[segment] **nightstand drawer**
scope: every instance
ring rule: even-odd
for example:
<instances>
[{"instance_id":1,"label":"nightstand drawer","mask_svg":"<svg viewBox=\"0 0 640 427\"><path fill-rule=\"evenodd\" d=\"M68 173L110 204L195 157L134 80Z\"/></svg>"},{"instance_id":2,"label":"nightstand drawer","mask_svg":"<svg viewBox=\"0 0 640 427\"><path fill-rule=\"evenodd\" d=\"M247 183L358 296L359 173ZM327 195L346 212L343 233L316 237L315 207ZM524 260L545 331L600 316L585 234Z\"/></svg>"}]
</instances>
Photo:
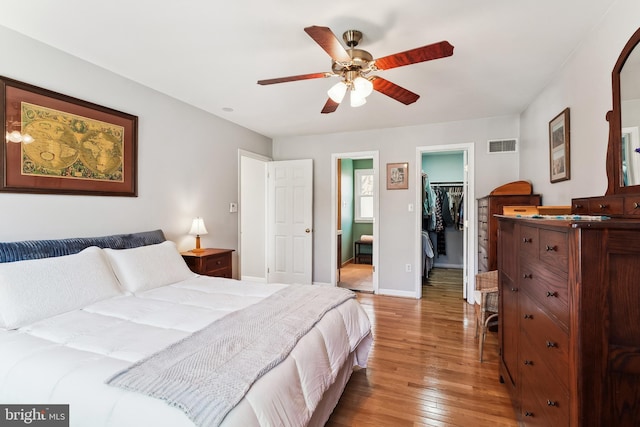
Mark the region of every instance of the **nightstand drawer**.
<instances>
[{"instance_id":1,"label":"nightstand drawer","mask_svg":"<svg viewBox=\"0 0 640 427\"><path fill-rule=\"evenodd\" d=\"M215 249L209 248L196 253L190 251L182 253L183 258L190 269L194 272L198 274L219 277L232 278L233 274L232 269L232 249Z\"/></svg>"},{"instance_id":2,"label":"nightstand drawer","mask_svg":"<svg viewBox=\"0 0 640 427\"><path fill-rule=\"evenodd\" d=\"M231 269L231 253L219 254L221 255L207 257L203 260L204 262L204 269L208 274L216 272L220 272L222 270Z\"/></svg>"}]
</instances>

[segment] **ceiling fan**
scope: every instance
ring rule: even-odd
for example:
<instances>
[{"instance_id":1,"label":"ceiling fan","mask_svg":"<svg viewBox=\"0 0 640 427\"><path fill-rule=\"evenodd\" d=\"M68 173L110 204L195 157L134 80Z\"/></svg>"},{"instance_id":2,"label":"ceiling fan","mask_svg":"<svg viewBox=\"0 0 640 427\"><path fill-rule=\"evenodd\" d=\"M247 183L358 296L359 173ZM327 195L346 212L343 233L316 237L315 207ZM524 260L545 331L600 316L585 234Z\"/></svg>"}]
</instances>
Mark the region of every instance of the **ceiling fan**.
<instances>
[{"instance_id":1,"label":"ceiling fan","mask_svg":"<svg viewBox=\"0 0 640 427\"><path fill-rule=\"evenodd\" d=\"M303 29L315 42L327 52L332 59L331 71L260 80L256 83L263 85L267 85L302 80L331 77L338 77L342 80L328 90L329 97L321 112L325 114L334 112L340 104L347 92L350 92L350 103L352 107L362 106L366 101L366 97L374 90L386 95L406 105L413 103L418 100L419 95L376 75L370 74L375 72L450 56L453 54L454 47L446 41L439 42L376 59L367 51L356 48L362 38L362 33L357 30L349 30L343 33L343 38L348 48L344 48L329 27L311 26Z\"/></svg>"}]
</instances>

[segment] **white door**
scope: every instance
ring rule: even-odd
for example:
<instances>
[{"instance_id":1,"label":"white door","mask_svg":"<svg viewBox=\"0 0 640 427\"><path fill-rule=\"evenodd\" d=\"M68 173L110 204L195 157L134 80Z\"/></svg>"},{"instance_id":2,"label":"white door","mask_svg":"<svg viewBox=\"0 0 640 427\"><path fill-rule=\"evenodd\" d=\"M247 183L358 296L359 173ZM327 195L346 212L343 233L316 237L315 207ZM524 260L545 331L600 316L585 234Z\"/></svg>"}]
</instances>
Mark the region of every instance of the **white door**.
<instances>
[{"instance_id":1,"label":"white door","mask_svg":"<svg viewBox=\"0 0 640 427\"><path fill-rule=\"evenodd\" d=\"M313 164L311 159L304 160L276 161L268 163L268 224L269 228L267 249L268 257L268 282L312 284L312 253L313 219L312 215L313 185Z\"/></svg>"}]
</instances>

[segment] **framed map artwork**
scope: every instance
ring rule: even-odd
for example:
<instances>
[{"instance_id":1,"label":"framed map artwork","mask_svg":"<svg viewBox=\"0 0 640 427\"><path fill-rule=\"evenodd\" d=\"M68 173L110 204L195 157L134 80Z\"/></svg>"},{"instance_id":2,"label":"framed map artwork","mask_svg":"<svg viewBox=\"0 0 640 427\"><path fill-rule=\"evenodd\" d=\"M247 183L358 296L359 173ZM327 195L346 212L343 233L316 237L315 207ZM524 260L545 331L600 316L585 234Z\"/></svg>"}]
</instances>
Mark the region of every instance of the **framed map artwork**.
<instances>
[{"instance_id":1,"label":"framed map artwork","mask_svg":"<svg viewBox=\"0 0 640 427\"><path fill-rule=\"evenodd\" d=\"M121 196L137 197L137 117L118 111L11 79L0 77L0 111L3 117L2 126L5 141L0 152L0 191L8 192Z\"/></svg>"}]
</instances>

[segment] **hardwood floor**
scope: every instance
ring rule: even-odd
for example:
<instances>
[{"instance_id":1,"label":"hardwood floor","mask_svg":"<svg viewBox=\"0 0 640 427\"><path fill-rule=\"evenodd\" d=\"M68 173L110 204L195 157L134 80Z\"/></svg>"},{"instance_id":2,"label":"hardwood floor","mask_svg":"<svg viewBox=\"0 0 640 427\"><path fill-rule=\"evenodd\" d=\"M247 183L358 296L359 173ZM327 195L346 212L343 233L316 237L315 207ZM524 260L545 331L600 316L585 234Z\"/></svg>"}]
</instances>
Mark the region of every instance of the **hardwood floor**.
<instances>
[{"instance_id":1,"label":"hardwood floor","mask_svg":"<svg viewBox=\"0 0 640 427\"><path fill-rule=\"evenodd\" d=\"M348 263L341 268L340 281L337 286L360 292L364 292L373 293L373 267L369 264L358 264Z\"/></svg>"},{"instance_id":2,"label":"hardwood floor","mask_svg":"<svg viewBox=\"0 0 640 427\"><path fill-rule=\"evenodd\" d=\"M423 298L418 300L359 293L358 298L371 319L374 336L374 341L367 368L354 372L341 399L326 426L332 427L355 426L434 426L451 427L516 426L515 415L504 384L499 383L497 333L488 333L484 351L485 362L478 362L478 342L474 337L475 320L473 308L462 299L462 274L460 270L434 269L423 289Z\"/></svg>"}]
</instances>

